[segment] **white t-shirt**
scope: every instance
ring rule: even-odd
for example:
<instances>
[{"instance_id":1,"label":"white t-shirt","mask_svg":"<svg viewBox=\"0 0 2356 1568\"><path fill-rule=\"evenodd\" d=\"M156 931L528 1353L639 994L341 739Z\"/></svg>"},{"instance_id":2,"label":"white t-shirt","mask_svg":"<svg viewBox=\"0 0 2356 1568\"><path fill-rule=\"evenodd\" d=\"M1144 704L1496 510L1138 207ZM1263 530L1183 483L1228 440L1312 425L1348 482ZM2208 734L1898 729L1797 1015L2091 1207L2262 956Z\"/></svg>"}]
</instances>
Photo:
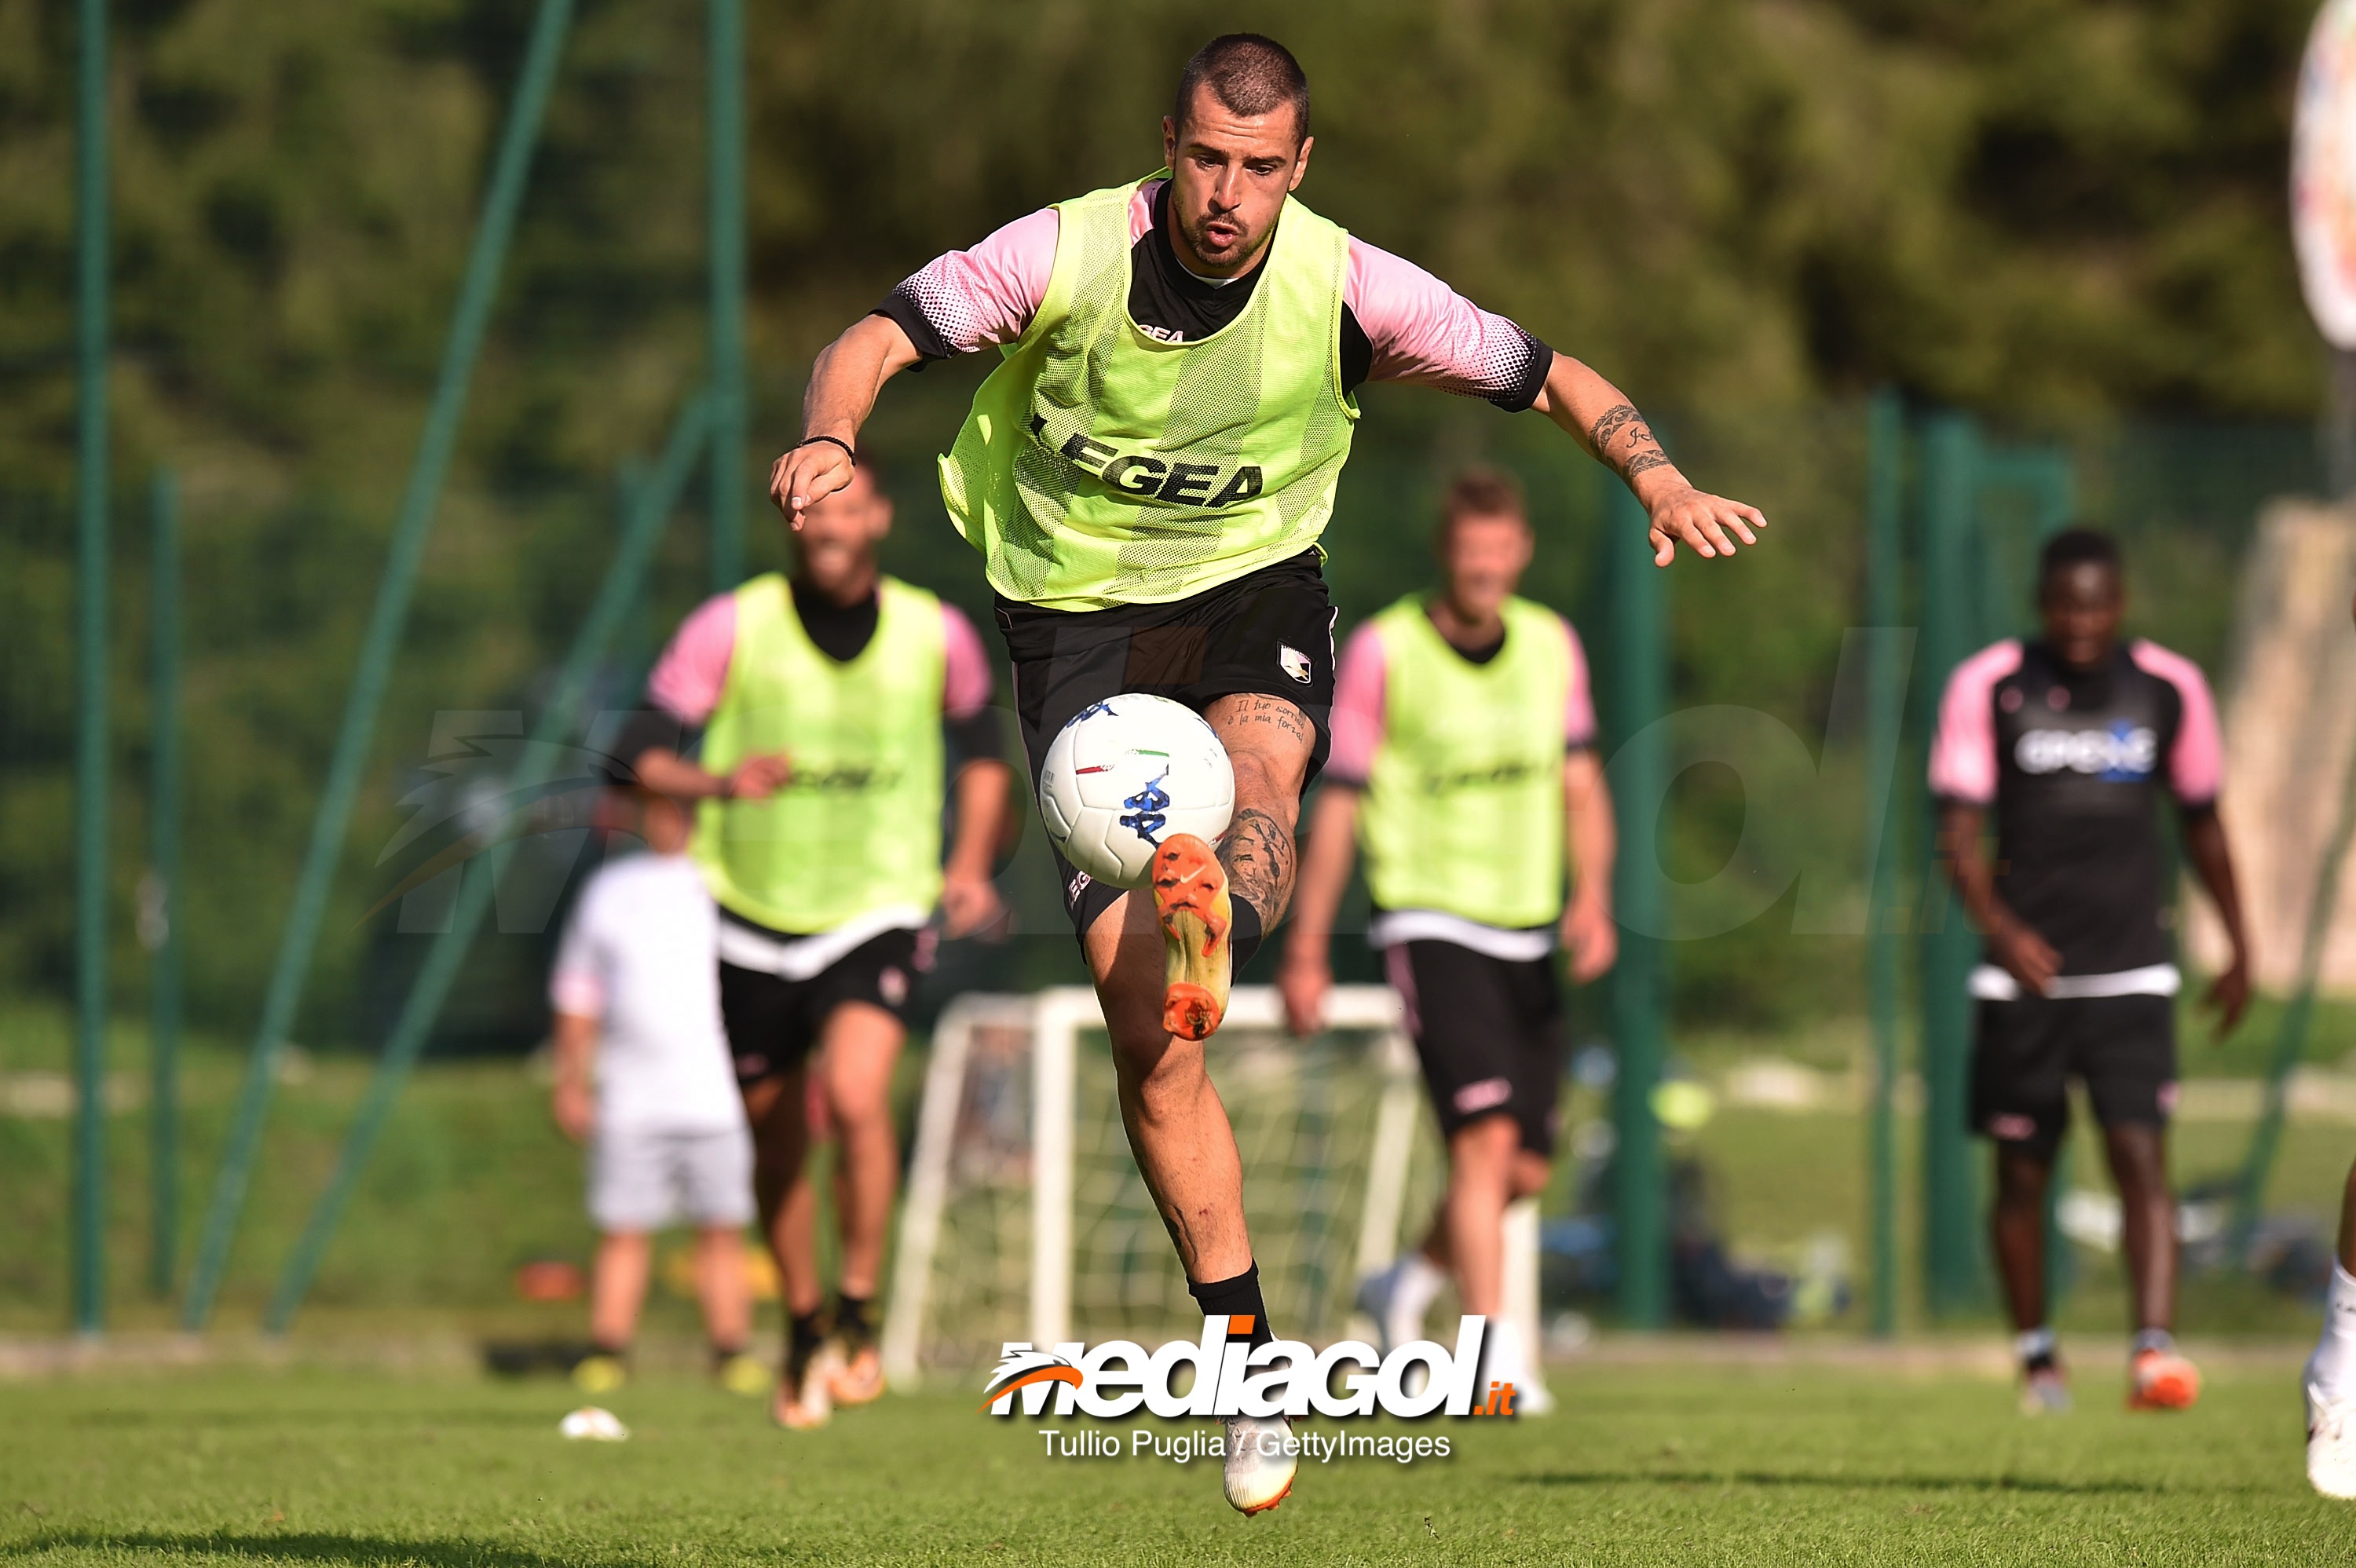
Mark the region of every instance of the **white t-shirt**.
<instances>
[{"instance_id":1,"label":"white t-shirt","mask_svg":"<svg viewBox=\"0 0 2356 1568\"><path fill-rule=\"evenodd\" d=\"M717 912L699 869L688 856L644 853L606 864L593 875L578 900L559 950L551 982L551 1004L560 1012L598 1019L600 1029L596 1071L598 1126L706 1131L743 1125L744 1115L722 1020L716 961Z\"/></svg>"}]
</instances>

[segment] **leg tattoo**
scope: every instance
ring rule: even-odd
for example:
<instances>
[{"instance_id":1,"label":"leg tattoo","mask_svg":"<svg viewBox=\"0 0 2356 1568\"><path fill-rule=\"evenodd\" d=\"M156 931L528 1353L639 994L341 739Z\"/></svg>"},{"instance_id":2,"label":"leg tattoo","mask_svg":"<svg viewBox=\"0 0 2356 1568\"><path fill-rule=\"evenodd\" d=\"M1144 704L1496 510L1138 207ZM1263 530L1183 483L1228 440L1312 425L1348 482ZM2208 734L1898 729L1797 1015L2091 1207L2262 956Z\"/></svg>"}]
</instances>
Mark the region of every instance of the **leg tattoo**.
<instances>
[{"instance_id":1,"label":"leg tattoo","mask_svg":"<svg viewBox=\"0 0 2356 1568\"><path fill-rule=\"evenodd\" d=\"M1219 853L1229 875L1232 896L1250 907L1263 929L1273 929L1287 910L1294 881L1295 850L1291 829L1305 769L1316 740L1315 727L1299 707L1280 698L1256 693L1237 693L1218 699L1207 712L1236 765L1238 808Z\"/></svg>"},{"instance_id":2,"label":"leg tattoo","mask_svg":"<svg viewBox=\"0 0 2356 1568\"><path fill-rule=\"evenodd\" d=\"M1232 897L1248 903L1258 915L1264 928L1272 928L1280 921L1289 904L1295 876L1295 848L1291 834L1273 814L1257 807L1248 807L1237 813L1219 853L1228 871Z\"/></svg>"}]
</instances>

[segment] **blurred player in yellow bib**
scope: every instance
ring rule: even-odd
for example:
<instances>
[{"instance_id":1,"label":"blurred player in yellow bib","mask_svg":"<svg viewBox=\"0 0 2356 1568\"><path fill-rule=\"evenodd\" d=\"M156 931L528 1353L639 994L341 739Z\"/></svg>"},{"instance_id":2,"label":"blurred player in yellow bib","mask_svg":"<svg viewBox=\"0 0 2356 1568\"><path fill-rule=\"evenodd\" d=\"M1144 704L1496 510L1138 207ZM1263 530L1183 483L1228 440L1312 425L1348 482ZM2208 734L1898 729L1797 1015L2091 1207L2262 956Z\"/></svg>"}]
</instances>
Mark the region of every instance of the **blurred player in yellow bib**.
<instances>
[{"instance_id":1,"label":"blurred player in yellow bib","mask_svg":"<svg viewBox=\"0 0 2356 1568\"><path fill-rule=\"evenodd\" d=\"M928 961L936 911L946 934L962 936L994 923L1002 912L991 877L1012 773L1002 762L989 667L971 624L935 596L881 574L874 553L893 514L871 464L810 512L794 539L795 571L763 576L706 603L685 622L648 677L652 708L670 721L669 744L629 746L639 777L671 795L701 802L693 851L719 904L719 983L729 1047L755 1140L755 1186L790 1318L776 1415L788 1428L821 1424L835 1403L866 1403L884 1389L873 1309L899 1166L889 1094L912 988ZM816 1194L805 1173L814 1103L839 1141L833 1206L841 1229L841 1275L830 1313L818 1267ZM944 782L955 770L955 836L943 845ZM680 731L701 731L701 752L691 761Z\"/></svg>"},{"instance_id":2,"label":"blurred player in yellow bib","mask_svg":"<svg viewBox=\"0 0 2356 1568\"><path fill-rule=\"evenodd\" d=\"M1449 491L1436 547L1443 578L1438 591L1405 599L1358 628L1341 657L1333 713L1334 750L1315 812L1280 984L1293 1032L1314 1032L1331 981L1329 939L1356 849L1362 848L1376 908L1367 933L1402 1000L1449 1157L1449 1187L1423 1245L1361 1286L1360 1300L1390 1346L1423 1337L1422 1316L1440 1284L1452 1274L1463 1311L1491 1319L1485 1378L1526 1391L1517 1410L1537 1412L1527 1345L1503 1314L1504 1221L1508 1204L1541 1193L1549 1176L1563 1045L1556 949L1569 953L1573 978L1584 984L1608 971L1618 951L1609 894L1615 840L1611 803L1597 758L1589 675L1580 638L1561 615L1514 594L1536 544L1519 489L1502 475L1475 471Z\"/></svg>"}]
</instances>

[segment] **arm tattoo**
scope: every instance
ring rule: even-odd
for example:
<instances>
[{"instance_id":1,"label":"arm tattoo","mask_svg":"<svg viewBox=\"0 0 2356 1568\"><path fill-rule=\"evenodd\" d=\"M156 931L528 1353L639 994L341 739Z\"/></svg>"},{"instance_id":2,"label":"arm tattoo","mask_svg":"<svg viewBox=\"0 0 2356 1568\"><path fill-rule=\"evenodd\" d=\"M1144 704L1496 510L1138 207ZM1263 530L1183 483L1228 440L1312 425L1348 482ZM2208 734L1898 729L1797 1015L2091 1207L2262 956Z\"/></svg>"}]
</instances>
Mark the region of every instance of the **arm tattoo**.
<instances>
[{"instance_id":1,"label":"arm tattoo","mask_svg":"<svg viewBox=\"0 0 2356 1568\"><path fill-rule=\"evenodd\" d=\"M1647 422L1631 404L1616 404L1598 419L1589 433L1596 456L1619 471L1624 478L1631 479L1640 474L1670 463ZM1612 444L1625 432L1624 455L1614 456Z\"/></svg>"},{"instance_id":2,"label":"arm tattoo","mask_svg":"<svg viewBox=\"0 0 2356 1568\"><path fill-rule=\"evenodd\" d=\"M1250 904L1260 915L1264 929L1272 931L1285 912L1294 884L1295 849L1291 835L1272 814L1256 807L1247 807L1237 815L1220 853L1227 867L1233 895Z\"/></svg>"},{"instance_id":3,"label":"arm tattoo","mask_svg":"<svg viewBox=\"0 0 2356 1568\"><path fill-rule=\"evenodd\" d=\"M1612 407L1598 419L1590 432L1592 444L1599 454L1607 452L1611 442L1622 428L1632 421L1641 422L1641 416L1632 405L1622 403Z\"/></svg>"}]
</instances>

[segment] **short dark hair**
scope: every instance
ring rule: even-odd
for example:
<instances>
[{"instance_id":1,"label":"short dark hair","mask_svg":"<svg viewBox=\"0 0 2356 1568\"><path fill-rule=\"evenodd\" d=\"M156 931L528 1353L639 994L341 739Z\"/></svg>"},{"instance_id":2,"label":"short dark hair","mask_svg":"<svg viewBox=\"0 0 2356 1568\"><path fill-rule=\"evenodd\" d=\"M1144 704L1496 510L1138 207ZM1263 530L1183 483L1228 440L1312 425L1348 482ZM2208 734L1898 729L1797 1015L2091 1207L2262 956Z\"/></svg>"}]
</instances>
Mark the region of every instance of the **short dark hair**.
<instances>
[{"instance_id":1,"label":"short dark hair","mask_svg":"<svg viewBox=\"0 0 2356 1568\"><path fill-rule=\"evenodd\" d=\"M1269 114L1280 104L1290 102L1295 114L1296 146L1310 135L1310 96L1307 77L1294 56L1281 43L1255 33L1236 33L1216 37L1195 52L1182 70L1172 123L1183 130L1198 90L1207 85L1222 106L1239 115L1257 116Z\"/></svg>"},{"instance_id":2,"label":"short dark hair","mask_svg":"<svg viewBox=\"0 0 2356 1568\"><path fill-rule=\"evenodd\" d=\"M2121 569L2121 557L2115 539L2104 531L2079 527L2065 529L2050 538L2040 549L2038 581L2040 594L2056 573L2078 565L2094 564L2104 566L2115 572Z\"/></svg>"},{"instance_id":3,"label":"short dark hair","mask_svg":"<svg viewBox=\"0 0 2356 1568\"><path fill-rule=\"evenodd\" d=\"M1444 548L1456 524L1463 518L1476 517L1508 517L1528 526L1524 489L1516 477L1505 471L1483 464L1462 470L1451 482L1442 499L1440 519L1436 534L1436 542Z\"/></svg>"}]
</instances>

